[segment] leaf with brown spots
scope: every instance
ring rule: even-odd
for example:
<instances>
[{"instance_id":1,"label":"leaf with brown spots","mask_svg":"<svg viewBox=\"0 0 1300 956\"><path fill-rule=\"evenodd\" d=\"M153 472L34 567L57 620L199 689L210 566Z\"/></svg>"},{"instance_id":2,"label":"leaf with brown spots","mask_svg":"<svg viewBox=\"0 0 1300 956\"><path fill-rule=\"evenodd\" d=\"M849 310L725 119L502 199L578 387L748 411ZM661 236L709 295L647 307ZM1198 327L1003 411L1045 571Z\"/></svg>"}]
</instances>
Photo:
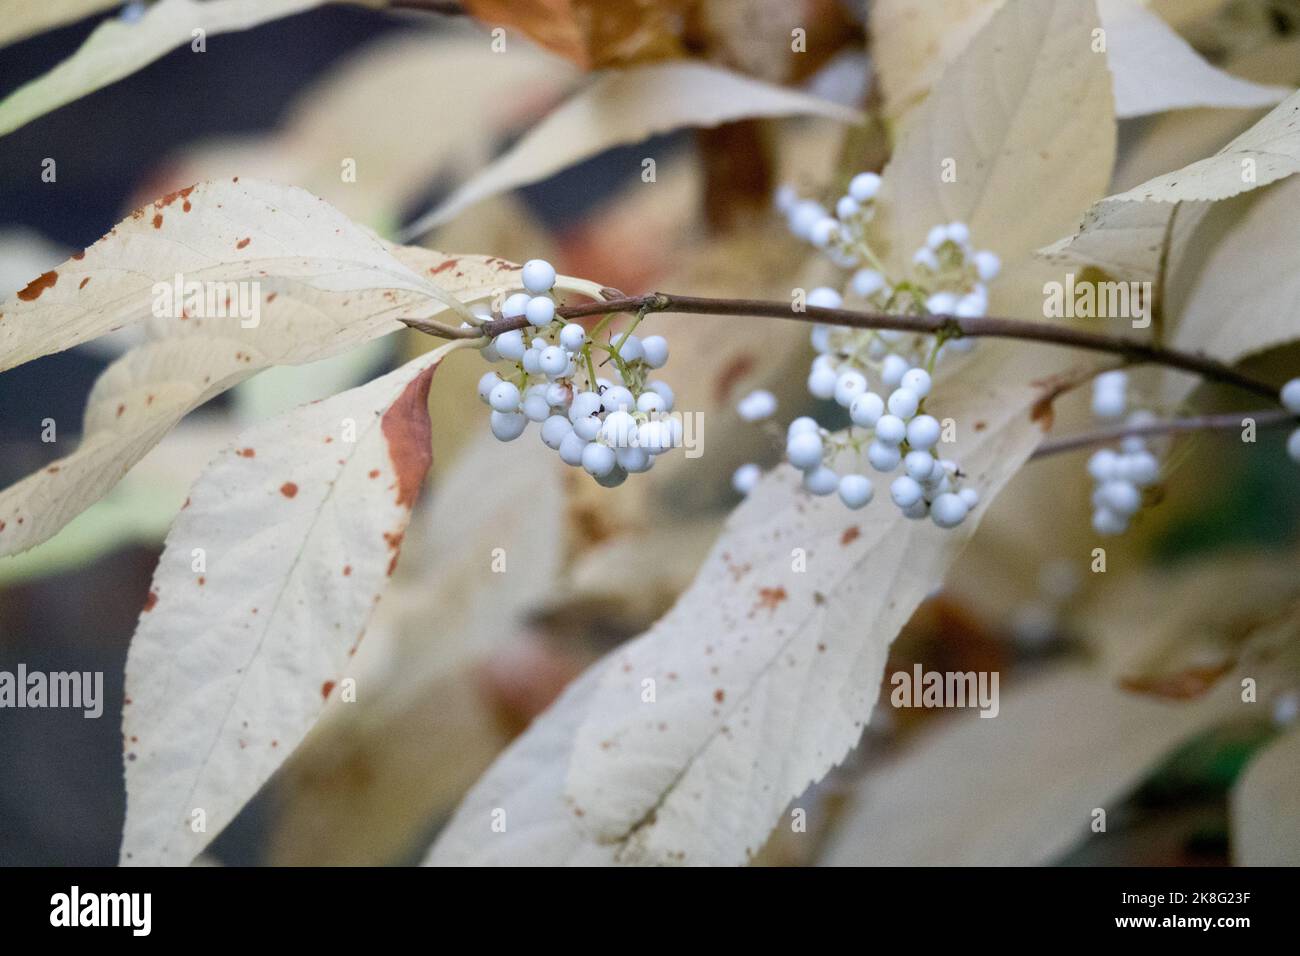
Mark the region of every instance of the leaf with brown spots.
<instances>
[{"instance_id":1,"label":"leaf with brown spots","mask_svg":"<svg viewBox=\"0 0 1300 956\"><path fill-rule=\"evenodd\" d=\"M0 536L0 555L17 553L46 540L106 492L188 412L269 366L315 362L401 329L396 316L440 314L453 302L488 300L519 282L517 265L477 255L453 255L385 243L306 191L242 178L237 182L206 183L163 197L57 270L60 280L38 280L42 293L0 306L0 370L71 346L150 315L156 282L172 285L176 276L229 288L253 282L278 294L274 307L262 308L257 326L248 328L236 317L155 320L155 337L118 358L100 377L88 398L80 446L59 461L59 473L37 472L0 492L0 516L35 515L18 532ZM596 297L599 285L561 276L556 287L564 292ZM175 211L191 202L192 213L174 212L160 231L153 229L144 213L158 206ZM257 257L242 258L233 245L255 227ZM458 267L432 278L432 269L454 259ZM93 275L97 279L82 291L77 282Z\"/></svg>"},{"instance_id":2,"label":"leaf with brown spots","mask_svg":"<svg viewBox=\"0 0 1300 956\"><path fill-rule=\"evenodd\" d=\"M334 683L347 673L350 654L365 631L408 522L415 491L430 462L430 422L425 401L438 353L429 353L368 384L255 426L210 464L191 490L191 503L173 525L151 589L158 597L150 613L141 617L127 660L126 686L135 704L124 712L123 734L141 738L127 769L128 802L122 860L135 864L187 864L253 795L316 721ZM348 418L358 422L357 441L345 445L344 459L304 453L308 439ZM208 833L195 835L186 822L194 805L208 811ZM205 548L208 565L196 589L189 556L195 547ZM351 567L346 587L338 581L338 568ZM384 425L395 413L403 423L399 430ZM254 459L240 454L247 446L261 449ZM250 607L270 609L254 618ZM385 480L367 477L376 468Z\"/></svg>"}]
</instances>

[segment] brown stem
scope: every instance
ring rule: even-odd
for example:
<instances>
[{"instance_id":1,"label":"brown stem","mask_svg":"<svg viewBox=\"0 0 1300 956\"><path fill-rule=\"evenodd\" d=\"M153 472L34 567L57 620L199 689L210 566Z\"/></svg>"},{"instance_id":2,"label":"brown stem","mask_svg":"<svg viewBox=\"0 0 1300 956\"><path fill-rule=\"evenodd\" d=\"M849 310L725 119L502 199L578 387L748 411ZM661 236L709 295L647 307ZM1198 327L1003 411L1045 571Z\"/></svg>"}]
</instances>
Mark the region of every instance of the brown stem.
<instances>
[{"instance_id":1,"label":"brown stem","mask_svg":"<svg viewBox=\"0 0 1300 956\"><path fill-rule=\"evenodd\" d=\"M941 315L896 315L809 306L797 312L788 301L707 298L656 292L640 296L625 296L556 309L556 315L568 319L619 312L649 312L768 317L862 329L892 330L957 338L966 336L1004 338L1043 343L1117 355L1134 364L1154 364L1195 374L1205 379L1229 385L1278 401L1278 387L1244 374L1203 354L1185 352L1122 336L1111 336L1033 321L993 317L965 318ZM458 330L458 338L491 337L527 326L525 318L495 319L476 329ZM434 334L445 335L421 320L402 319L409 327Z\"/></svg>"},{"instance_id":2,"label":"brown stem","mask_svg":"<svg viewBox=\"0 0 1300 956\"><path fill-rule=\"evenodd\" d=\"M1266 409L1256 411L1187 417L1149 422L1141 424L1122 424L1042 443L1030 457L1035 459L1105 443L1116 441L1129 436L1148 436L1210 430L1229 430L1242 428L1247 420L1253 421L1257 427L1271 427L1286 424L1300 425L1300 417L1283 409Z\"/></svg>"}]
</instances>

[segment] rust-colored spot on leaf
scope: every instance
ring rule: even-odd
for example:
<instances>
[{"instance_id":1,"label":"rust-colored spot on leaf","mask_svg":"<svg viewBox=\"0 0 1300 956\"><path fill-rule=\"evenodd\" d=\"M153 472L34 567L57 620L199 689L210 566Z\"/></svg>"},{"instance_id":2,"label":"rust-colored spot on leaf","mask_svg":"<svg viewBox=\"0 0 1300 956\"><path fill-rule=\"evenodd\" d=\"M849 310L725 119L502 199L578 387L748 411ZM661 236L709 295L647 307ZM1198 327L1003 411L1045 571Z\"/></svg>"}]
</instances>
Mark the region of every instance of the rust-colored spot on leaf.
<instances>
[{"instance_id":1,"label":"rust-colored spot on leaf","mask_svg":"<svg viewBox=\"0 0 1300 956\"><path fill-rule=\"evenodd\" d=\"M156 592L150 591L147 596L143 606L142 611L146 613L152 611L158 601L158 596Z\"/></svg>"},{"instance_id":2,"label":"rust-colored spot on leaf","mask_svg":"<svg viewBox=\"0 0 1300 956\"><path fill-rule=\"evenodd\" d=\"M451 259L435 267L430 268L430 273L436 275L440 273L454 268L460 260L458 259Z\"/></svg>"},{"instance_id":3,"label":"rust-colored spot on leaf","mask_svg":"<svg viewBox=\"0 0 1300 956\"><path fill-rule=\"evenodd\" d=\"M237 241L236 248L241 250L248 246L251 241L251 237L245 237L244 239Z\"/></svg>"},{"instance_id":4,"label":"rust-colored spot on leaf","mask_svg":"<svg viewBox=\"0 0 1300 956\"><path fill-rule=\"evenodd\" d=\"M83 259L85 255L85 250L72 254L71 258L76 261L79 261Z\"/></svg>"},{"instance_id":5,"label":"rust-colored spot on leaf","mask_svg":"<svg viewBox=\"0 0 1300 956\"><path fill-rule=\"evenodd\" d=\"M1054 413L1053 400L1056 394L1049 394L1035 402L1032 407L1030 416L1031 421L1039 423L1044 432L1051 430L1054 420Z\"/></svg>"},{"instance_id":6,"label":"rust-colored spot on leaf","mask_svg":"<svg viewBox=\"0 0 1300 956\"><path fill-rule=\"evenodd\" d=\"M759 599L754 610L765 609L774 612L780 603L789 597L784 587L777 587L763 587L759 589Z\"/></svg>"},{"instance_id":7,"label":"rust-colored spot on leaf","mask_svg":"<svg viewBox=\"0 0 1300 956\"><path fill-rule=\"evenodd\" d=\"M160 229L163 223L164 219L161 213L156 213L153 218L152 224L155 229Z\"/></svg>"},{"instance_id":8,"label":"rust-colored spot on leaf","mask_svg":"<svg viewBox=\"0 0 1300 956\"><path fill-rule=\"evenodd\" d=\"M859 527L854 525L845 529L841 536L840 542L842 546L846 546L858 538L861 534Z\"/></svg>"},{"instance_id":9,"label":"rust-colored spot on leaf","mask_svg":"<svg viewBox=\"0 0 1300 956\"><path fill-rule=\"evenodd\" d=\"M189 196L196 187L192 185L185 188L174 191L165 195L157 200L155 200L153 204L156 209L162 209L168 207L179 198L183 199ZM188 211L189 207L189 203L185 202L185 210Z\"/></svg>"},{"instance_id":10,"label":"rust-colored spot on leaf","mask_svg":"<svg viewBox=\"0 0 1300 956\"><path fill-rule=\"evenodd\" d=\"M372 480L380 476L380 472L378 469L373 469L368 473L368 477Z\"/></svg>"},{"instance_id":11,"label":"rust-colored spot on leaf","mask_svg":"<svg viewBox=\"0 0 1300 956\"><path fill-rule=\"evenodd\" d=\"M126 405L123 403L117 407L116 413L116 417L121 417L126 409Z\"/></svg>"},{"instance_id":12,"label":"rust-colored spot on leaf","mask_svg":"<svg viewBox=\"0 0 1300 956\"><path fill-rule=\"evenodd\" d=\"M280 488L280 493L287 498L291 498L295 497L299 489L295 482L285 482Z\"/></svg>"},{"instance_id":13,"label":"rust-colored spot on leaf","mask_svg":"<svg viewBox=\"0 0 1300 956\"><path fill-rule=\"evenodd\" d=\"M720 688L715 690L713 697L716 702L721 703L725 700L725 691Z\"/></svg>"},{"instance_id":14,"label":"rust-colored spot on leaf","mask_svg":"<svg viewBox=\"0 0 1300 956\"><path fill-rule=\"evenodd\" d=\"M350 576L352 572L352 568L351 565L345 565L342 570L343 576Z\"/></svg>"},{"instance_id":15,"label":"rust-colored spot on leaf","mask_svg":"<svg viewBox=\"0 0 1300 956\"><path fill-rule=\"evenodd\" d=\"M722 370L717 379L714 389L714 399L719 404L723 404L728 401L732 391L738 382L753 370L755 363L753 354L740 354L733 358Z\"/></svg>"},{"instance_id":16,"label":"rust-colored spot on leaf","mask_svg":"<svg viewBox=\"0 0 1300 956\"><path fill-rule=\"evenodd\" d=\"M85 276L79 284L79 289L84 289L91 279L91 276Z\"/></svg>"},{"instance_id":17,"label":"rust-colored spot on leaf","mask_svg":"<svg viewBox=\"0 0 1300 956\"><path fill-rule=\"evenodd\" d=\"M335 686L335 682L328 680L322 684L321 693L323 699L327 699Z\"/></svg>"},{"instance_id":18,"label":"rust-colored spot on leaf","mask_svg":"<svg viewBox=\"0 0 1300 956\"><path fill-rule=\"evenodd\" d=\"M383 415L381 427L397 479L397 505L408 507L413 506L432 461L431 426L427 404L430 383L437 365L433 365L408 384L398 398Z\"/></svg>"},{"instance_id":19,"label":"rust-colored spot on leaf","mask_svg":"<svg viewBox=\"0 0 1300 956\"><path fill-rule=\"evenodd\" d=\"M47 288L51 288L57 283L58 277L57 271L51 270L34 279L23 289L16 294L19 299L25 301L32 301L38 298Z\"/></svg>"},{"instance_id":20,"label":"rust-colored spot on leaf","mask_svg":"<svg viewBox=\"0 0 1300 956\"><path fill-rule=\"evenodd\" d=\"M255 457L255 449L249 447L238 450L236 453L239 457L251 458Z\"/></svg>"},{"instance_id":21,"label":"rust-colored spot on leaf","mask_svg":"<svg viewBox=\"0 0 1300 956\"><path fill-rule=\"evenodd\" d=\"M1123 678L1120 682L1121 687L1128 691L1166 699L1185 700L1195 699L1203 695L1223 676L1233 668L1235 661L1230 659L1217 664L1192 667L1180 672L1171 674Z\"/></svg>"}]
</instances>

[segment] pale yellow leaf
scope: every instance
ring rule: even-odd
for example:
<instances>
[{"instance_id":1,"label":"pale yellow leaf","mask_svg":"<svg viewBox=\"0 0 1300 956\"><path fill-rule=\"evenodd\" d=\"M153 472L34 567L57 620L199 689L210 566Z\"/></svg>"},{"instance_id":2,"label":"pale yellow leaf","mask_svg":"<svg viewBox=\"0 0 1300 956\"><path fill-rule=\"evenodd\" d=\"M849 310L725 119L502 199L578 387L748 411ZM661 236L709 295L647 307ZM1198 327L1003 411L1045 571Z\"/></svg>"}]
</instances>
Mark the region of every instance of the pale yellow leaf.
<instances>
[{"instance_id":1,"label":"pale yellow leaf","mask_svg":"<svg viewBox=\"0 0 1300 956\"><path fill-rule=\"evenodd\" d=\"M186 506L171 529L128 655L123 718L128 806L120 861L136 865L187 864L231 819L305 736L339 683L350 677L350 661L397 560L406 527L431 457L428 390L439 355L434 351L373 382L249 429L215 459L195 483Z\"/></svg>"},{"instance_id":2,"label":"pale yellow leaf","mask_svg":"<svg viewBox=\"0 0 1300 956\"><path fill-rule=\"evenodd\" d=\"M1193 704L1160 702L1120 691L1101 673L1073 666L1033 679L1022 687L1002 688L997 716L987 720L972 712L949 718L897 759L867 773L854 789L846 815L836 827L822 862L834 866L1046 866L1087 838L1104 838L1090 832L1095 807L1116 815L1121 801L1179 744L1241 706L1227 693Z\"/></svg>"},{"instance_id":3,"label":"pale yellow leaf","mask_svg":"<svg viewBox=\"0 0 1300 956\"><path fill-rule=\"evenodd\" d=\"M1250 195L1227 201L1236 208L1222 210L1236 220L1214 243L1204 258L1195 258L1193 267L1181 267L1176 273L1180 306L1170 345L1191 351L1202 351L1231 363L1254 353L1300 339L1300 216L1300 179L1292 178ZM1206 235L1199 230L1194 240Z\"/></svg>"},{"instance_id":4,"label":"pale yellow leaf","mask_svg":"<svg viewBox=\"0 0 1300 956\"><path fill-rule=\"evenodd\" d=\"M544 179L566 168L616 146L631 144L686 126L712 127L725 122L754 117L813 115L853 123L861 118L855 111L809 95L744 77L727 70L691 60L632 67L598 75L526 134L515 146L455 191L447 200L403 231L408 237L421 235L491 195ZM628 171L629 178L642 175L640 165Z\"/></svg>"},{"instance_id":5,"label":"pale yellow leaf","mask_svg":"<svg viewBox=\"0 0 1300 956\"><path fill-rule=\"evenodd\" d=\"M0 366L7 367L91 339L127 322L144 320L155 304L154 283L201 282L205 291L228 288L235 301L257 306L256 324L248 326L238 316L159 319L156 337L121 356L98 379L88 399L80 446L73 452L0 492L0 554L13 554L44 541L103 494L186 413L266 367L319 361L401 328L398 316L431 316L453 304L487 299L518 284L518 265L493 257L448 255L418 248L387 245L305 191L243 180L202 185L147 206L85 252L34 283L38 294L8 300L0 313ZM597 284L560 276L557 290L598 297Z\"/></svg>"},{"instance_id":6,"label":"pale yellow leaf","mask_svg":"<svg viewBox=\"0 0 1300 956\"><path fill-rule=\"evenodd\" d=\"M1300 171L1300 92L1296 92L1213 155L1097 202L1088 212L1078 232L1041 249L1041 254L1053 263L1078 266L1097 265L1119 278L1149 280L1160 272L1164 237L1179 204L1200 201L1219 201L1272 183Z\"/></svg>"},{"instance_id":7,"label":"pale yellow leaf","mask_svg":"<svg viewBox=\"0 0 1300 956\"><path fill-rule=\"evenodd\" d=\"M1019 0L1003 7L945 73L942 81L912 117L886 171L892 261L906 263L933 225L958 220L968 223L975 243L994 250L1006 261L1021 260L1056 234L1060 224L1075 222L1082 208L1105 189L1113 162L1115 137L1110 80L1103 57L1091 51L1091 32L1097 24L1093 0Z\"/></svg>"},{"instance_id":8,"label":"pale yellow leaf","mask_svg":"<svg viewBox=\"0 0 1300 956\"><path fill-rule=\"evenodd\" d=\"M191 182L237 174L293 183L321 196L350 217L384 231L394 227L401 212L424 195L435 178L457 181L487 163L498 141L552 105L576 83L577 71L567 62L526 45L512 46L508 57L494 53L478 29L467 20L449 21L435 33L406 33L377 39L341 61L296 97L279 129L270 135L208 138L168 156L166 163L173 182ZM454 91L454 95L429 95L434 90ZM493 248L492 253L509 256L509 249Z\"/></svg>"},{"instance_id":9,"label":"pale yellow leaf","mask_svg":"<svg viewBox=\"0 0 1300 956\"><path fill-rule=\"evenodd\" d=\"M272 838L276 862L291 865L378 864L395 862L417 848L431 821L449 810L509 740L485 698L481 667L495 654L516 645L531 610L543 604L561 575L567 540L564 525L563 466L539 440L501 443L487 433L479 414L480 433L435 484L430 501L416 512L403 543L403 558L377 610L354 666L360 692L354 703L330 707L286 766L277 791L278 819ZM503 549L504 572L493 573L494 549ZM445 381L433 406L436 431Z\"/></svg>"},{"instance_id":10,"label":"pale yellow leaf","mask_svg":"<svg viewBox=\"0 0 1300 956\"><path fill-rule=\"evenodd\" d=\"M4 20L0 20L0 47L16 42L57 27L84 19L96 14L122 5L122 0L41 0L41 2L17 2L6 5Z\"/></svg>"},{"instance_id":11,"label":"pale yellow leaf","mask_svg":"<svg viewBox=\"0 0 1300 956\"><path fill-rule=\"evenodd\" d=\"M247 29L269 21L286 17L335 0L161 0L150 5L138 22L115 19L102 22L74 54L43 75L23 85L0 102L0 136L12 131L40 116L136 72L182 44L191 43L196 31L203 31L206 40L214 35Z\"/></svg>"},{"instance_id":12,"label":"pale yellow leaf","mask_svg":"<svg viewBox=\"0 0 1300 956\"><path fill-rule=\"evenodd\" d=\"M1231 843L1234 863L1246 866L1300 866L1300 782L1300 731L1292 730L1268 746L1251 760L1234 786L1230 799Z\"/></svg>"}]
</instances>

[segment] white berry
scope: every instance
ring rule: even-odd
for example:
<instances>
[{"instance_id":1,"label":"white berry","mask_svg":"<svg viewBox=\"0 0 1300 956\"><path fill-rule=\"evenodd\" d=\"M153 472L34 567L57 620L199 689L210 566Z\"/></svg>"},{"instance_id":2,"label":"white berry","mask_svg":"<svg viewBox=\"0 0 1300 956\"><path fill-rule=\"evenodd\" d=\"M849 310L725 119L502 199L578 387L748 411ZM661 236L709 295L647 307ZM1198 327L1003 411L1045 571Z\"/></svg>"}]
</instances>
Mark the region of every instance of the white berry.
<instances>
[{"instance_id":1,"label":"white berry","mask_svg":"<svg viewBox=\"0 0 1300 956\"><path fill-rule=\"evenodd\" d=\"M965 518L969 510L967 503L957 494L949 492L937 496L931 503L930 509L932 519L936 525L942 528L953 528L960 524Z\"/></svg>"},{"instance_id":2,"label":"white berry","mask_svg":"<svg viewBox=\"0 0 1300 956\"><path fill-rule=\"evenodd\" d=\"M551 415L543 422L540 432L543 443L553 450L558 450L565 438L573 432L572 423L565 417L561 415Z\"/></svg>"},{"instance_id":3,"label":"white berry","mask_svg":"<svg viewBox=\"0 0 1300 956\"><path fill-rule=\"evenodd\" d=\"M529 420L520 412L504 412L494 410L490 416L490 428L494 436L502 441L511 441L519 437L524 432Z\"/></svg>"},{"instance_id":4,"label":"white berry","mask_svg":"<svg viewBox=\"0 0 1300 956\"><path fill-rule=\"evenodd\" d=\"M1000 260L996 253L988 250L982 250L975 253L973 258L976 270L981 281L986 282L992 281L999 274L1001 266Z\"/></svg>"},{"instance_id":5,"label":"white berry","mask_svg":"<svg viewBox=\"0 0 1300 956\"><path fill-rule=\"evenodd\" d=\"M919 398L926 398L931 391L932 383L931 377L927 371L921 368L911 368L900 379L900 386L908 389L915 393Z\"/></svg>"},{"instance_id":6,"label":"white berry","mask_svg":"<svg viewBox=\"0 0 1300 956\"><path fill-rule=\"evenodd\" d=\"M579 323L569 323L561 329L559 336L560 345L570 352L578 352L586 342L586 331Z\"/></svg>"},{"instance_id":7,"label":"white berry","mask_svg":"<svg viewBox=\"0 0 1300 956\"><path fill-rule=\"evenodd\" d=\"M920 400L916 393L905 387L900 387L891 393L887 403L890 413L905 421L914 417L918 409Z\"/></svg>"},{"instance_id":8,"label":"white berry","mask_svg":"<svg viewBox=\"0 0 1300 956\"><path fill-rule=\"evenodd\" d=\"M1128 522L1126 518L1104 508L1100 508L1094 511L1092 518L1092 526L1097 533L1107 537L1121 534L1127 530Z\"/></svg>"},{"instance_id":9,"label":"white berry","mask_svg":"<svg viewBox=\"0 0 1300 956\"><path fill-rule=\"evenodd\" d=\"M854 424L866 428L874 428L884 412L884 401L881 396L873 392L865 392L855 398L849 408L850 417Z\"/></svg>"},{"instance_id":10,"label":"white berry","mask_svg":"<svg viewBox=\"0 0 1300 956\"><path fill-rule=\"evenodd\" d=\"M808 294L806 300L806 306L832 309L839 309L842 305L842 297L836 290L824 286L812 289Z\"/></svg>"},{"instance_id":11,"label":"white berry","mask_svg":"<svg viewBox=\"0 0 1300 956\"><path fill-rule=\"evenodd\" d=\"M732 480L733 489L740 494L745 495L749 494L761 478L761 470L757 464L747 463L740 466L733 475Z\"/></svg>"},{"instance_id":12,"label":"white berry","mask_svg":"<svg viewBox=\"0 0 1300 956\"><path fill-rule=\"evenodd\" d=\"M903 462L906 473L917 482L927 482L934 475L936 468L936 459L927 451L915 450L910 452L904 457Z\"/></svg>"},{"instance_id":13,"label":"white berry","mask_svg":"<svg viewBox=\"0 0 1300 956\"><path fill-rule=\"evenodd\" d=\"M642 473L648 471L653 465L654 460L647 450L633 444L616 448L616 460L618 467L629 473Z\"/></svg>"},{"instance_id":14,"label":"white berry","mask_svg":"<svg viewBox=\"0 0 1300 956\"><path fill-rule=\"evenodd\" d=\"M663 399L664 405L663 411L672 411L675 400L675 394L671 387L665 382L655 380L647 383L645 388L657 394Z\"/></svg>"},{"instance_id":15,"label":"white berry","mask_svg":"<svg viewBox=\"0 0 1300 956\"><path fill-rule=\"evenodd\" d=\"M502 381L492 388L488 398L490 406L495 410L503 413L516 411L519 407L521 399L520 391L514 383Z\"/></svg>"},{"instance_id":16,"label":"white berry","mask_svg":"<svg viewBox=\"0 0 1300 956\"><path fill-rule=\"evenodd\" d=\"M599 434L603 423L598 417L593 415L586 417L580 418L573 421L574 432L583 440L588 442L594 441Z\"/></svg>"},{"instance_id":17,"label":"white berry","mask_svg":"<svg viewBox=\"0 0 1300 956\"><path fill-rule=\"evenodd\" d=\"M848 369L838 374L833 394L834 398L838 404L846 408L850 407L855 399L867 390L867 380L859 371Z\"/></svg>"},{"instance_id":18,"label":"white berry","mask_svg":"<svg viewBox=\"0 0 1300 956\"><path fill-rule=\"evenodd\" d=\"M490 395L492 391L501 381L500 375L493 371L489 371L480 378L477 388L478 395L482 401L490 404Z\"/></svg>"},{"instance_id":19,"label":"white berry","mask_svg":"<svg viewBox=\"0 0 1300 956\"><path fill-rule=\"evenodd\" d=\"M898 386L901 382L903 376L909 369L909 364L901 355L891 354L886 356L882 364L882 383L891 388Z\"/></svg>"},{"instance_id":20,"label":"white berry","mask_svg":"<svg viewBox=\"0 0 1300 956\"><path fill-rule=\"evenodd\" d=\"M873 485L866 476L857 474L850 474L842 477L839 482L838 491L840 498L846 506L852 509L858 509L869 503L873 495Z\"/></svg>"},{"instance_id":21,"label":"white berry","mask_svg":"<svg viewBox=\"0 0 1300 956\"><path fill-rule=\"evenodd\" d=\"M886 287L886 280L879 272L869 269L860 269L852 277L851 283L854 293L863 298L869 298Z\"/></svg>"},{"instance_id":22,"label":"white berry","mask_svg":"<svg viewBox=\"0 0 1300 956\"><path fill-rule=\"evenodd\" d=\"M582 468L595 477L602 477L612 472L616 465L616 459L614 449L602 444L592 443L585 448L582 455Z\"/></svg>"},{"instance_id":23,"label":"white berry","mask_svg":"<svg viewBox=\"0 0 1300 956\"><path fill-rule=\"evenodd\" d=\"M934 447L937 443L941 434L941 426L937 419L929 415L919 415L908 422L906 434L909 445L914 449L926 451Z\"/></svg>"},{"instance_id":24,"label":"white berry","mask_svg":"<svg viewBox=\"0 0 1300 956\"><path fill-rule=\"evenodd\" d=\"M619 411L627 411L636 407L636 402L630 390L623 386L616 386L607 389L601 396L603 409L608 412Z\"/></svg>"},{"instance_id":25,"label":"white berry","mask_svg":"<svg viewBox=\"0 0 1300 956\"><path fill-rule=\"evenodd\" d=\"M1284 384L1280 392L1280 398L1283 405L1290 412L1300 415L1300 377L1289 380Z\"/></svg>"},{"instance_id":26,"label":"white berry","mask_svg":"<svg viewBox=\"0 0 1300 956\"><path fill-rule=\"evenodd\" d=\"M543 373L553 378L562 377L569 365L569 354L560 346L549 346L540 353L539 360L539 367Z\"/></svg>"},{"instance_id":27,"label":"white berry","mask_svg":"<svg viewBox=\"0 0 1300 956\"><path fill-rule=\"evenodd\" d=\"M522 331L517 329L500 334L495 338L494 343L497 351L503 359L514 362L518 362L523 358L526 348Z\"/></svg>"},{"instance_id":28,"label":"white berry","mask_svg":"<svg viewBox=\"0 0 1300 956\"><path fill-rule=\"evenodd\" d=\"M641 340L644 364L653 369L660 368L667 363L669 353L667 340L663 336L653 335Z\"/></svg>"},{"instance_id":29,"label":"white berry","mask_svg":"<svg viewBox=\"0 0 1300 956\"><path fill-rule=\"evenodd\" d=\"M789 437L787 444L787 457L792 465L801 470L807 470L815 468L821 464L824 450L822 440L816 432L802 431Z\"/></svg>"},{"instance_id":30,"label":"white berry","mask_svg":"<svg viewBox=\"0 0 1300 956\"><path fill-rule=\"evenodd\" d=\"M738 403L737 410L741 418L747 421L756 421L770 417L777 409L777 400L771 392L766 390L755 390L747 395Z\"/></svg>"},{"instance_id":31,"label":"white berry","mask_svg":"<svg viewBox=\"0 0 1300 956\"><path fill-rule=\"evenodd\" d=\"M524 288L530 292L538 295L548 292L554 285L557 277L555 268L547 261L540 259L531 259L524 263L521 277Z\"/></svg>"},{"instance_id":32,"label":"white berry","mask_svg":"<svg viewBox=\"0 0 1300 956\"><path fill-rule=\"evenodd\" d=\"M575 431L571 431L562 438L558 450L560 459L570 466L581 466L584 452L588 442L580 437Z\"/></svg>"},{"instance_id":33,"label":"white berry","mask_svg":"<svg viewBox=\"0 0 1300 956\"><path fill-rule=\"evenodd\" d=\"M837 490L840 482L840 477L833 469L825 465L821 465L805 473L803 480L803 487L811 494L821 496L832 494Z\"/></svg>"},{"instance_id":34,"label":"white berry","mask_svg":"<svg viewBox=\"0 0 1300 956\"><path fill-rule=\"evenodd\" d=\"M890 495L895 504L902 508L908 508L923 497L923 490L919 482L907 475L902 475L894 479L890 486Z\"/></svg>"},{"instance_id":35,"label":"white berry","mask_svg":"<svg viewBox=\"0 0 1300 956\"><path fill-rule=\"evenodd\" d=\"M512 318L522 316L526 314L528 304L532 297L527 293L515 293L508 297L504 302L502 308L502 316L506 318Z\"/></svg>"},{"instance_id":36,"label":"white berry","mask_svg":"<svg viewBox=\"0 0 1300 956\"><path fill-rule=\"evenodd\" d=\"M555 305L553 300L547 296L534 296L527 303L525 313L527 319L531 326L542 328L550 324L555 316Z\"/></svg>"},{"instance_id":37,"label":"white berry","mask_svg":"<svg viewBox=\"0 0 1300 956\"><path fill-rule=\"evenodd\" d=\"M867 457L870 464L878 471L887 473L897 467L901 459L901 452L897 446L884 444L879 441L873 441L868 448Z\"/></svg>"},{"instance_id":38,"label":"white berry","mask_svg":"<svg viewBox=\"0 0 1300 956\"><path fill-rule=\"evenodd\" d=\"M1122 390L1113 388L1095 390L1092 399L1092 411L1097 417L1111 419L1120 417L1126 409L1126 393Z\"/></svg>"},{"instance_id":39,"label":"white berry","mask_svg":"<svg viewBox=\"0 0 1300 956\"><path fill-rule=\"evenodd\" d=\"M620 410L609 413L600 429L600 437L607 444L613 447L618 448L636 444L638 424L631 414L625 411Z\"/></svg>"},{"instance_id":40,"label":"white berry","mask_svg":"<svg viewBox=\"0 0 1300 956\"><path fill-rule=\"evenodd\" d=\"M881 178L877 173L865 172L854 176L849 183L848 194L859 203L864 203L872 201L879 191L881 184Z\"/></svg>"},{"instance_id":41,"label":"white berry","mask_svg":"<svg viewBox=\"0 0 1300 956\"><path fill-rule=\"evenodd\" d=\"M543 422L550 417L551 409L543 394L533 392L530 388L530 394L526 395L521 404L521 409L526 418L534 422Z\"/></svg>"},{"instance_id":42,"label":"white berry","mask_svg":"<svg viewBox=\"0 0 1300 956\"><path fill-rule=\"evenodd\" d=\"M906 425L901 418L892 414L885 414L876 422L876 441L891 446L896 446L902 443L906 436Z\"/></svg>"}]
</instances>

